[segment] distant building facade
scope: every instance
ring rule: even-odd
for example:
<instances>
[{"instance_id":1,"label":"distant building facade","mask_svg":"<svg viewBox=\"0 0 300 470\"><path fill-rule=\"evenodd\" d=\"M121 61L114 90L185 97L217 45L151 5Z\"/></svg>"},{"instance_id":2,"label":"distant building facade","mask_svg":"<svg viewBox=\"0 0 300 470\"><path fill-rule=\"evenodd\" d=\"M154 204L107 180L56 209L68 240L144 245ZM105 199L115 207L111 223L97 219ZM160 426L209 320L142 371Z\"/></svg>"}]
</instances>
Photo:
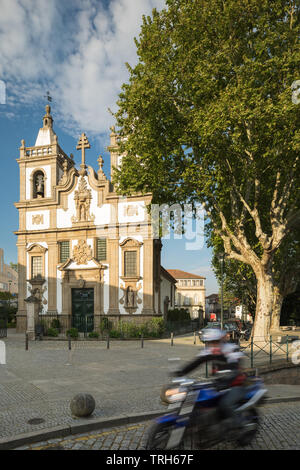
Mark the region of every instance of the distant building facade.
<instances>
[{"instance_id":1,"label":"distant building facade","mask_svg":"<svg viewBox=\"0 0 300 470\"><path fill-rule=\"evenodd\" d=\"M16 270L15 270L10 266L5 264L4 261L4 251L1 247L0 250L0 292L9 292L12 294L17 294L18 292L18 274Z\"/></svg>"},{"instance_id":2,"label":"distant building facade","mask_svg":"<svg viewBox=\"0 0 300 470\"><path fill-rule=\"evenodd\" d=\"M161 266L161 271L160 269L161 277L160 281L161 285L160 287L161 291L161 303L162 301L161 310L163 313L164 318L166 318L167 312L175 308L176 294L176 286L177 280L166 270Z\"/></svg>"},{"instance_id":3,"label":"distant building facade","mask_svg":"<svg viewBox=\"0 0 300 470\"><path fill-rule=\"evenodd\" d=\"M189 311L191 318L199 318L199 309L200 311L201 320L205 314L205 294L206 290L205 283L205 277L186 272L181 270L173 269L168 269L167 272L177 280L176 287L175 303L177 308L185 308Z\"/></svg>"},{"instance_id":4,"label":"distant building facade","mask_svg":"<svg viewBox=\"0 0 300 470\"><path fill-rule=\"evenodd\" d=\"M205 317L207 321L220 321L221 307L218 294L212 294L208 296L207 296L205 300L206 307L205 308L206 313Z\"/></svg>"}]
</instances>

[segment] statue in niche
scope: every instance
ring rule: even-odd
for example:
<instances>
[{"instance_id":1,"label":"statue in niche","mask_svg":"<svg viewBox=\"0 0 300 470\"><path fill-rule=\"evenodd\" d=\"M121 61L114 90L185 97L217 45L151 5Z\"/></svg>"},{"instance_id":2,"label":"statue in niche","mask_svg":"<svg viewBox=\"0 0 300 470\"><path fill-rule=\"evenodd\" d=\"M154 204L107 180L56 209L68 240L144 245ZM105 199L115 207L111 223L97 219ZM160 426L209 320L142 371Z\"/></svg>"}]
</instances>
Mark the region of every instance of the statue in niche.
<instances>
[{"instance_id":1,"label":"statue in niche","mask_svg":"<svg viewBox=\"0 0 300 470\"><path fill-rule=\"evenodd\" d=\"M126 300L126 307L130 308L134 308L135 306L135 293L133 289L129 286L127 289Z\"/></svg>"},{"instance_id":2,"label":"statue in niche","mask_svg":"<svg viewBox=\"0 0 300 470\"><path fill-rule=\"evenodd\" d=\"M74 198L76 206L76 216L72 216L72 224L80 224L84 222L93 222L95 218L94 214L90 214L90 208L92 197L92 192L88 188L85 178L81 177L79 183L78 188L75 192Z\"/></svg>"},{"instance_id":3,"label":"statue in niche","mask_svg":"<svg viewBox=\"0 0 300 470\"><path fill-rule=\"evenodd\" d=\"M80 207L80 221L85 221L86 215L85 211L85 207L83 203Z\"/></svg>"}]
</instances>

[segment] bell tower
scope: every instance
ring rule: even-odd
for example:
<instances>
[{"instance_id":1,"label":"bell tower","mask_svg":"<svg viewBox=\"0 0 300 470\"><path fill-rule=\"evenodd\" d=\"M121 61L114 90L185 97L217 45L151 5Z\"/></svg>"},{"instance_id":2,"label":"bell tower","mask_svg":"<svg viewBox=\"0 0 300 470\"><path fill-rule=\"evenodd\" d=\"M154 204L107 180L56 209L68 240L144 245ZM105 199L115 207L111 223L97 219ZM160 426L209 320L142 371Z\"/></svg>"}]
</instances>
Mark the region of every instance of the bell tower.
<instances>
[{"instance_id":1,"label":"bell tower","mask_svg":"<svg viewBox=\"0 0 300 470\"><path fill-rule=\"evenodd\" d=\"M31 147L27 147L24 140L21 141L20 154L18 161L20 169L20 204L26 202L27 207L43 206L56 199L55 187L63 175L66 162L69 169L74 164L73 159L67 156L58 144L58 140L53 128L53 119L51 115L51 108L48 104L46 107L46 113L43 118L43 127L39 129L35 145Z\"/></svg>"},{"instance_id":2,"label":"bell tower","mask_svg":"<svg viewBox=\"0 0 300 470\"><path fill-rule=\"evenodd\" d=\"M30 282L38 275L44 280L45 295L50 297L44 301L43 309L55 311L55 306L50 303L56 296L55 292L56 282L54 277L55 273L50 271L48 267L50 258L56 262L57 245L54 232L57 226L56 212L60 202L59 183L65 174L75 166L72 158L66 155L59 145L57 137L53 129L53 119L51 115L51 108L48 104L43 119L43 125L39 130L34 146L26 146L25 141L21 140L20 156L17 160L20 170L20 200L15 205L19 212L19 224L17 245L18 249L19 283L19 306L18 311L19 325L22 329L26 321L26 306L24 301L29 295Z\"/></svg>"}]
</instances>

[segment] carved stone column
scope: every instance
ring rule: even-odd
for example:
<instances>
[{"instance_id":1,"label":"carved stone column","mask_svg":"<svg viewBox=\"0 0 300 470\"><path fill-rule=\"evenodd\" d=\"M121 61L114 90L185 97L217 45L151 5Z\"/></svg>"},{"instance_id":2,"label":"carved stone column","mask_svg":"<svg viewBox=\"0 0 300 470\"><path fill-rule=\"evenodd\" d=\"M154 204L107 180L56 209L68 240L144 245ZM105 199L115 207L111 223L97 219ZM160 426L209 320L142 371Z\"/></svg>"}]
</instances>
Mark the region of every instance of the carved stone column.
<instances>
[{"instance_id":1,"label":"carved stone column","mask_svg":"<svg viewBox=\"0 0 300 470\"><path fill-rule=\"evenodd\" d=\"M57 263L57 247L56 243L48 243L48 273L45 273L48 280L48 313L57 313L57 267L56 269Z\"/></svg>"},{"instance_id":2,"label":"carved stone column","mask_svg":"<svg viewBox=\"0 0 300 470\"><path fill-rule=\"evenodd\" d=\"M27 265L26 254L27 256L26 249L26 244L19 236L19 240L17 244L18 248L18 311L16 316L17 324L17 332L24 332L26 329L26 323L27 311L25 301L27 294L27 285L26 280L27 278L26 273Z\"/></svg>"},{"instance_id":3,"label":"carved stone column","mask_svg":"<svg viewBox=\"0 0 300 470\"><path fill-rule=\"evenodd\" d=\"M153 255L153 239L148 239L144 240L143 261L143 309L142 314L147 315L154 315L154 288Z\"/></svg>"},{"instance_id":4,"label":"carved stone column","mask_svg":"<svg viewBox=\"0 0 300 470\"><path fill-rule=\"evenodd\" d=\"M28 339L31 340L35 340L35 325L37 324L38 320L38 316L40 305L40 299L33 295L25 299L27 310L27 319L26 332L28 335Z\"/></svg>"},{"instance_id":5,"label":"carved stone column","mask_svg":"<svg viewBox=\"0 0 300 470\"><path fill-rule=\"evenodd\" d=\"M109 273L109 308L108 315L119 315L119 243L117 239L108 239L108 258L110 268Z\"/></svg>"}]
</instances>

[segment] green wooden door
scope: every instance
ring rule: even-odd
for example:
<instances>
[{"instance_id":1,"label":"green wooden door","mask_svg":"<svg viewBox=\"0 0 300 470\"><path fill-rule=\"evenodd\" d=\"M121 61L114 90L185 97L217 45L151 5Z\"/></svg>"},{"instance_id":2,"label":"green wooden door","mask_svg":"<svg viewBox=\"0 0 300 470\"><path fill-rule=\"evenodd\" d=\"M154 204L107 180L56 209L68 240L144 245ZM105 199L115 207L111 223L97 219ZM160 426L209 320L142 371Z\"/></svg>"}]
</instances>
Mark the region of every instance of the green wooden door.
<instances>
[{"instance_id":1,"label":"green wooden door","mask_svg":"<svg viewBox=\"0 0 300 470\"><path fill-rule=\"evenodd\" d=\"M89 332L93 331L94 327L94 288L85 288L83 289L72 289L72 327L77 328L79 332Z\"/></svg>"}]
</instances>

